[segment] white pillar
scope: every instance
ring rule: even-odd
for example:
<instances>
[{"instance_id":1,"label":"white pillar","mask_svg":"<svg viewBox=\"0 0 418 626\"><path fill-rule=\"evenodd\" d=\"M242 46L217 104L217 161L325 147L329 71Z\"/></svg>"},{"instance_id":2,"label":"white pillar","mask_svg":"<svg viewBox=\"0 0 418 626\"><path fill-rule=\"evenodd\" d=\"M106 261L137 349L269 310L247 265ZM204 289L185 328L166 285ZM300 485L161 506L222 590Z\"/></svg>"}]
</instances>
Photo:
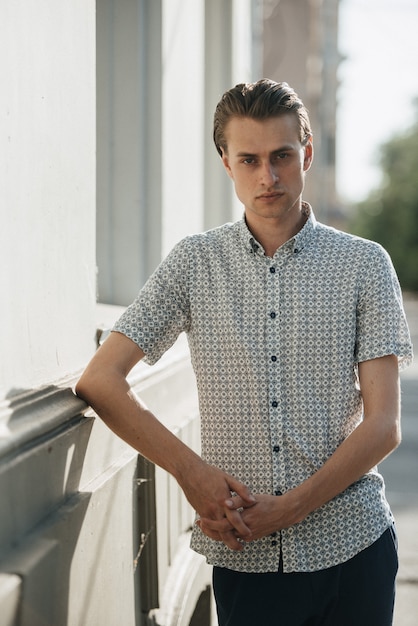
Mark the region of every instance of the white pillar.
<instances>
[{"instance_id":1,"label":"white pillar","mask_svg":"<svg viewBox=\"0 0 418 626\"><path fill-rule=\"evenodd\" d=\"M95 3L91 0L75 0L71 2L44 0L33 2L7 0L1 3L0 38L0 74L2 78L0 128L1 145L0 208L0 292L1 296L0 317L0 396L9 398L81 369L94 349L95 329L95 245Z\"/></svg>"}]
</instances>

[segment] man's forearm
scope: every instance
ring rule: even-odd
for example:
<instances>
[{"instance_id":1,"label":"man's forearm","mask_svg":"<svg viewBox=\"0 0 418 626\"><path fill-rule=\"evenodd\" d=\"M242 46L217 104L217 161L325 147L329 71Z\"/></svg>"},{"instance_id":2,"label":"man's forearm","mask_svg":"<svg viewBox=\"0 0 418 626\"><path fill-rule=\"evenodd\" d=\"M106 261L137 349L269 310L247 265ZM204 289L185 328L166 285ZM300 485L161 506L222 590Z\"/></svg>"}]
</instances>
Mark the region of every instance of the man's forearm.
<instances>
[{"instance_id":1,"label":"man's forearm","mask_svg":"<svg viewBox=\"0 0 418 626\"><path fill-rule=\"evenodd\" d=\"M113 432L144 456L167 471L176 478L189 502L199 515L213 519L223 518L223 501L229 497L233 491L238 492L247 504L251 505L254 501L247 487L233 477L204 462L201 457L186 445L159 421L147 408L130 388L128 381L120 374L109 368L109 372L85 373L76 387L76 393L88 403ZM241 546L234 535L228 531L222 535L222 539L232 549L241 550ZM244 535L248 534L249 530L240 516L235 515L234 529Z\"/></svg>"},{"instance_id":2,"label":"man's forearm","mask_svg":"<svg viewBox=\"0 0 418 626\"><path fill-rule=\"evenodd\" d=\"M292 508L295 519L293 523L300 521L313 511L332 499L358 480L373 467L379 463L396 448L399 442L399 437L396 429L391 426L386 429L376 428L374 424L364 421L355 430L337 449L324 465L314 474L302 484L289 492L289 500L292 504Z\"/></svg>"},{"instance_id":3,"label":"man's forearm","mask_svg":"<svg viewBox=\"0 0 418 626\"><path fill-rule=\"evenodd\" d=\"M187 471L187 467L200 461L199 457L160 422L148 409L130 388L128 383L123 377L114 375L108 381L104 374L101 380L88 376L82 377L76 387L76 393L89 404L112 431L144 456L170 473L177 478Z\"/></svg>"},{"instance_id":4,"label":"man's forearm","mask_svg":"<svg viewBox=\"0 0 418 626\"><path fill-rule=\"evenodd\" d=\"M368 361L359 364L359 378L364 408L364 419L358 426L336 450L323 466L314 474L299 486L285 494L284 499L289 506L290 519L291 523L296 523L343 491L358 480L373 467L379 463L400 444L400 413L398 364L396 356L388 355L383 357Z\"/></svg>"}]
</instances>

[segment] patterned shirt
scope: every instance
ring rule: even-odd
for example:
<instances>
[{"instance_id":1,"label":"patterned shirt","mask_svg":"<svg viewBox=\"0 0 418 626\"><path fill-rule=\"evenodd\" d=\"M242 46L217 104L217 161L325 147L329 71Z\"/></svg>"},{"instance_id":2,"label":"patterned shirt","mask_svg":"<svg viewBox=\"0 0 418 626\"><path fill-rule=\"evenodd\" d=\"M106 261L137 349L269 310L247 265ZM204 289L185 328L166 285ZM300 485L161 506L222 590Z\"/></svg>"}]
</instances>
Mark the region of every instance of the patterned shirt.
<instances>
[{"instance_id":1,"label":"patterned shirt","mask_svg":"<svg viewBox=\"0 0 418 626\"><path fill-rule=\"evenodd\" d=\"M362 404L357 375L357 362L395 353L402 367L412 359L411 343L403 309L399 285L389 256L380 245L336 230L317 222L308 204L303 205L309 216L302 230L268 258L243 220L183 239L164 260L114 327L140 345L150 365L159 359L183 330L187 333L198 388L202 439L202 457L245 483L253 493L279 495L302 483L318 470L362 420ZM281 552L284 571L315 571L344 562L375 541L392 522L392 515L384 494L384 481L375 467L342 493L297 524L265 538L246 544L242 552L234 552L221 543L210 539L194 527L191 548L205 555L209 563L238 571L257 572L277 571Z\"/></svg>"}]
</instances>

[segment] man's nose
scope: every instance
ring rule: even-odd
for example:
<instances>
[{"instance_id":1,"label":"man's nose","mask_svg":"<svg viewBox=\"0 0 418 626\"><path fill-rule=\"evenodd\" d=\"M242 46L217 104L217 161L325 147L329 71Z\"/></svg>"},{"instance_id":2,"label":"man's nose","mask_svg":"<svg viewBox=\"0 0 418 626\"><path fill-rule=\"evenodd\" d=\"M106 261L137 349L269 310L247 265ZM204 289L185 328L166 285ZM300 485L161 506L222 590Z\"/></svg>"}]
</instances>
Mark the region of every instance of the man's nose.
<instances>
[{"instance_id":1,"label":"man's nose","mask_svg":"<svg viewBox=\"0 0 418 626\"><path fill-rule=\"evenodd\" d=\"M277 168L270 162L269 162L262 165L261 179L263 184L270 186L278 181L278 175Z\"/></svg>"}]
</instances>

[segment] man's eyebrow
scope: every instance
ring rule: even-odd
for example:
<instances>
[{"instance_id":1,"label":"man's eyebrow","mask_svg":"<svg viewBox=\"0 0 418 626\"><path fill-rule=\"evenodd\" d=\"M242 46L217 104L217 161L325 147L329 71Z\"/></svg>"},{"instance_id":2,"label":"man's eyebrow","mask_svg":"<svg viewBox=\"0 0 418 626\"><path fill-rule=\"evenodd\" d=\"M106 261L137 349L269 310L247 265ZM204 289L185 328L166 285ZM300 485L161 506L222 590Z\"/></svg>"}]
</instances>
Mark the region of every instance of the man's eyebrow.
<instances>
[{"instance_id":1,"label":"man's eyebrow","mask_svg":"<svg viewBox=\"0 0 418 626\"><path fill-rule=\"evenodd\" d=\"M290 151L295 149L295 146L291 144L287 144L273 151L273 153L277 153L286 151Z\"/></svg>"},{"instance_id":2,"label":"man's eyebrow","mask_svg":"<svg viewBox=\"0 0 418 626\"><path fill-rule=\"evenodd\" d=\"M274 150L269 154L276 154L287 151L290 151L295 149L294 145L288 144L285 145ZM243 151L241 151L236 153L237 158L238 157L249 157L254 158L258 156L256 153L254 153Z\"/></svg>"}]
</instances>

